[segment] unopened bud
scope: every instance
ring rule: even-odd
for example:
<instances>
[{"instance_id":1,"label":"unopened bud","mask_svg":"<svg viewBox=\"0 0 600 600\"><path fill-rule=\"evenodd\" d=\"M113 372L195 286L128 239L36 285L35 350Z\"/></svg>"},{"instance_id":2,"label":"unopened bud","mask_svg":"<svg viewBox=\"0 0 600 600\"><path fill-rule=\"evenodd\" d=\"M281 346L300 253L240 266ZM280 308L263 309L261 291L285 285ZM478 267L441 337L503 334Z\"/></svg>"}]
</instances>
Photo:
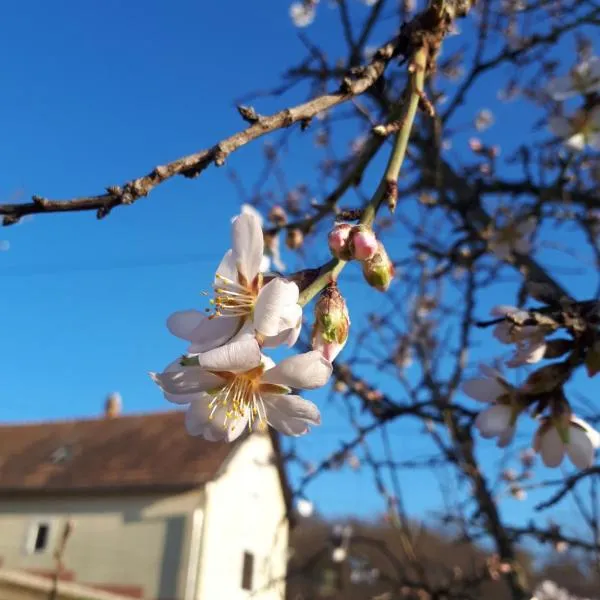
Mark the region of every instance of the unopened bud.
<instances>
[{"instance_id":1,"label":"unopened bud","mask_svg":"<svg viewBox=\"0 0 600 600\"><path fill-rule=\"evenodd\" d=\"M352 228L349 239L349 245L352 258L356 259L360 261L372 258L378 248L378 241L373 231L364 225L358 225Z\"/></svg>"},{"instance_id":2,"label":"unopened bud","mask_svg":"<svg viewBox=\"0 0 600 600\"><path fill-rule=\"evenodd\" d=\"M395 268L390 260L382 243L378 241L378 248L373 257L362 262L362 266L363 274L367 282L373 287L381 291L387 291L395 274Z\"/></svg>"},{"instance_id":3,"label":"unopened bud","mask_svg":"<svg viewBox=\"0 0 600 600\"><path fill-rule=\"evenodd\" d=\"M312 334L312 349L320 352L326 360L332 362L341 351L347 342L350 324L349 314L344 298L335 284L331 284L323 290L315 306L315 319Z\"/></svg>"},{"instance_id":4,"label":"unopened bud","mask_svg":"<svg viewBox=\"0 0 600 600\"><path fill-rule=\"evenodd\" d=\"M286 237L286 246L292 250L296 250L300 248L303 244L304 238L304 234L299 228L293 228L288 230Z\"/></svg>"},{"instance_id":5,"label":"unopened bud","mask_svg":"<svg viewBox=\"0 0 600 600\"><path fill-rule=\"evenodd\" d=\"M481 141L477 138L470 138L469 141L469 146L471 150L475 153L479 153L483 150L483 145Z\"/></svg>"},{"instance_id":6,"label":"unopened bud","mask_svg":"<svg viewBox=\"0 0 600 600\"><path fill-rule=\"evenodd\" d=\"M271 209L268 215L269 220L276 226L284 226L287 222L287 215L285 209L279 205L274 205Z\"/></svg>"},{"instance_id":7,"label":"unopened bud","mask_svg":"<svg viewBox=\"0 0 600 600\"><path fill-rule=\"evenodd\" d=\"M349 246L349 238L352 227L349 223L341 223L336 224L328 236L328 242L330 250L335 257L344 260L349 260L351 257Z\"/></svg>"}]
</instances>

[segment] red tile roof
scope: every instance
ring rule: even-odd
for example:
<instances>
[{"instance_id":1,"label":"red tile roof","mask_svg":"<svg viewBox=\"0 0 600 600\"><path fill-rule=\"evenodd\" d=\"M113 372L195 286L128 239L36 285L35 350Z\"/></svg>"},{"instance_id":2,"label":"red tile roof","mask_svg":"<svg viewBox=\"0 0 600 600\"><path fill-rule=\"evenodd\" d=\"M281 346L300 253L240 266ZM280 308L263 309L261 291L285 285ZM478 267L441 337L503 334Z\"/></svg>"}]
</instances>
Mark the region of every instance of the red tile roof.
<instances>
[{"instance_id":1,"label":"red tile roof","mask_svg":"<svg viewBox=\"0 0 600 600\"><path fill-rule=\"evenodd\" d=\"M124 489L189 488L201 485L214 478L227 457L238 444L213 443L187 434L184 427L184 414L180 411L137 415L122 415L118 417L29 424L0 424L0 494L11 492L64 492Z\"/></svg>"}]
</instances>

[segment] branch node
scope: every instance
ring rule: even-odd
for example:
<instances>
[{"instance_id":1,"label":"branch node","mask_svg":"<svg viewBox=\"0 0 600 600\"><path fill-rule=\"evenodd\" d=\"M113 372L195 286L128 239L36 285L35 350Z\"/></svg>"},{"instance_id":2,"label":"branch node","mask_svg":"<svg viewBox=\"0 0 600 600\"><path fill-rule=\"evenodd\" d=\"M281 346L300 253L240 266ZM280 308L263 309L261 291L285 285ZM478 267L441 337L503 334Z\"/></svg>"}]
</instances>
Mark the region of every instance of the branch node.
<instances>
[{"instance_id":1,"label":"branch node","mask_svg":"<svg viewBox=\"0 0 600 600\"><path fill-rule=\"evenodd\" d=\"M254 124L258 122L262 119L262 116L256 112L256 110L251 106L238 105L237 109L243 120L251 124Z\"/></svg>"},{"instance_id":2,"label":"branch node","mask_svg":"<svg viewBox=\"0 0 600 600\"><path fill-rule=\"evenodd\" d=\"M32 201L39 206L43 207L47 207L49 203L48 199L45 198L38 195L33 195L32 197Z\"/></svg>"}]
</instances>

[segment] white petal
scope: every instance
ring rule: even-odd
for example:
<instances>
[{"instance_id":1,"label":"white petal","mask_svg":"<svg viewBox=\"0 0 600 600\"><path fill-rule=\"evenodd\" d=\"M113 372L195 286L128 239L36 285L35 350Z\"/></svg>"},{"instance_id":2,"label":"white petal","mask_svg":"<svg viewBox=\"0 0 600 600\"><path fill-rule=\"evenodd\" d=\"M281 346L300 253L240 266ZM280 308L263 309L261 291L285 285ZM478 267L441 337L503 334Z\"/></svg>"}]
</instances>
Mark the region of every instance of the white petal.
<instances>
[{"instance_id":1,"label":"white petal","mask_svg":"<svg viewBox=\"0 0 600 600\"><path fill-rule=\"evenodd\" d=\"M540 341L524 340L518 343L516 351L511 359L506 362L506 365L511 368L515 368L527 364L534 364L543 359L547 346L544 340Z\"/></svg>"},{"instance_id":2,"label":"white petal","mask_svg":"<svg viewBox=\"0 0 600 600\"><path fill-rule=\"evenodd\" d=\"M517 307L509 305L496 305L491 309L490 314L493 316L499 316L497 317L505 316L512 313L517 313L521 310Z\"/></svg>"},{"instance_id":3,"label":"white petal","mask_svg":"<svg viewBox=\"0 0 600 600\"><path fill-rule=\"evenodd\" d=\"M182 339L190 341L191 339L191 333L207 318L201 312L193 309L178 311L169 316L167 320L167 328L173 335Z\"/></svg>"},{"instance_id":4,"label":"white petal","mask_svg":"<svg viewBox=\"0 0 600 600\"><path fill-rule=\"evenodd\" d=\"M590 467L594 464L595 452L595 448L593 443L586 431L574 426L570 426L569 431L569 442L566 447L567 454L574 466L580 469L585 469Z\"/></svg>"},{"instance_id":5,"label":"white petal","mask_svg":"<svg viewBox=\"0 0 600 600\"><path fill-rule=\"evenodd\" d=\"M510 422L512 414L512 410L510 406L502 405L494 405L479 413L475 421L475 425L479 430L483 438L490 438L503 435L510 426Z\"/></svg>"},{"instance_id":6,"label":"white petal","mask_svg":"<svg viewBox=\"0 0 600 600\"><path fill-rule=\"evenodd\" d=\"M300 334L302 322L300 321L297 327L284 330L279 334L275 336L268 336L264 338L263 345L265 347L277 347L281 345L286 345L291 348L296 342Z\"/></svg>"},{"instance_id":7,"label":"white petal","mask_svg":"<svg viewBox=\"0 0 600 600\"><path fill-rule=\"evenodd\" d=\"M222 379L210 373L205 372L198 366L181 366L179 359L170 364L163 373L150 373L152 378L166 394L173 395L185 395L196 394L218 386L224 383ZM178 403L186 403L191 400L178 400L167 398Z\"/></svg>"},{"instance_id":8,"label":"white petal","mask_svg":"<svg viewBox=\"0 0 600 600\"><path fill-rule=\"evenodd\" d=\"M220 286L224 285L224 280L228 280L237 283L238 281L238 275L237 271L236 258L234 255L233 250L228 250L221 261L217 269L216 273L222 277L215 277L215 285Z\"/></svg>"},{"instance_id":9,"label":"white petal","mask_svg":"<svg viewBox=\"0 0 600 600\"><path fill-rule=\"evenodd\" d=\"M231 342L225 345L200 354L198 356L199 365L204 369L215 371L245 372L259 366L261 361L261 352L258 343L255 339L249 339L245 338Z\"/></svg>"},{"instance_id":10,"label":"white petal","mask_svg":"<svg viewBox=\"0 0 600 600\"><path fill-rule=\"evenodd\" d=\"M212 397L207 394L203 394L197 401L191 403L186 412L185 417L185 425L189 435L196 436L202 435L202 431L208 421L210 410L209 405L212 399Z\"/></svg>"},{"instance_id":11,"label":"white petal","mask_svg":"<svg viewBox=\"0 0 600 600\"><path fill-rule=\"evenodd\" d=\"M199 325L189 334L189 339L192 343L188 349L188 353L195 354L208 351L231 341L240 328L242 323L241 319L230 317L220 317L208 318L203 315L203 319Z\"/></svg>"},{"instance_id":12,"label":"white petal","mask_svg":"<svg viewBox=\"0 0 600 600\"><path fill-rule=\"evenodd\" d=\"M269 272L271 264L271 259L266 254L262 257L259 269L261 273L265 273Z\"/></svg>"},{"instance_id":13,"label":"white petal","mask_svg":"<svg viewBox=\"0 0 600 600\"><path fill-rule=\"evenodd\" d=\"M572 133L572 128L571 124L569 120L563 116L554 116L549 119L548 125L550 130L555 136L563 139L569 137Z\"/></svg>"},{"instance_id":14,"label":"white petal","mask_svg":"<svg viewBox=\"0 0 600 600\"><path fill-rule=\"evenodd\" d=\"M497 398L506 393L506 390L497 380L489 378L474 378L463 383L461 387L462 391L470 397L482 402L495 402Z\"/></svg>"},{"instance_id":15,"label":"white petal","mask_svg":"<svg viewBox=\"0 0 600 600\"><path fill-rule=\"evenodd\" d=\"M232 234L233 236L232 247L238 271L245 277L248 282L252 282L260 271L260 267L264 251L264 242L262 229L260 220L254 214L244 213L235 219L232 225Z\"/></svg>"},{"instance_id":16,"label":"white petal","mask_svg":"<svg viewBox=\"0 0 600 600\"><path fill-rule=\"evenodd\" d=\"M514 437L516 430L517 429L513 426L507 428L498 436L497 445L500 448L504 448L508 446L512 441Z\"/></svg>"},{"instance_id":17,"label":"white petal","mask_svg":"<svg viewBox=\"0 0 600 600\"><path fill-rule=\"evenodd\" d=\"M193 403L189 406L185 416L185 425L189 434L195 436L201 436L210 441L219 441L223 440L229 442L233 441L242 434L248 423L248 410L243 417L235 419L227 418L225 409L221 407L214 411L210 408L211 397L205 394L202 399Z\"/></svg>"},{"instance_id":18,"label":"white petal","mask_svg":"<svg viewBox=\"0 0 600 600\"><path fill-rule=\"evenodd\" d=\"M493 331L493 336L500 342L505 344L509 344L514 343L513 332L514 328L514 324L504 321L496 326Z\"/></svg>"},{"instance_id":19,"label":"white petal","mask_svg":"<svg viewBox=\"0 0 600 600\"><path fill-rule=\"evenodd\" d=\"M585 135L582 133L577 133L565 140L565 144L569 147L574 150L580 151L584 149L585 145Z\"/></svg>"},{"instance_id":20,"label":"white petal","mask_svg":"<svg viewBox=\"0 0 600 600\"><path fill-rule=\"evenodd\" d=\"M296 395L273 394L263 395L262 400L265 405L269 424L282 433L289 435L296 436L304 434L308 431L308 425L320 425L320 414L316 405Z\"/></svg>"},{"instance_id":21,"label":"white petal","mask_svg":"<svg viewBox=\"0 0 600 600\"><path fill-rule=\"evenodd\" d=\"M585 431L595 448L600 448L600 433L593 428L592 426L582 419L573 415L570 420L573 423L577 425Z\"/></svg>"},{"instance_id":22,"label":"white petal","mask_svg":"<svg viewBox=\"0 0 600 600\"><path fill-rule=\"evenodd\" d=\"M241 214L247 214L251 215L257 219L262 227L264 221L262 216L260 212L253 206L249 204L245 203L241 205ZM232 222L235 221L236 216L232 220Z\"/></svg>"},{"instance_id":23,"label":"white petal","mask_svg":"<svg viewBox=\"0 0 600 600\"><path fill-rule=\"evenodd\" d=\"M564 445L555 427L552 427L540 436L538 441L539 447L539 452L545 465L551 468L557 467L562 462L565 451Z\"/></svg>"},{"instance_id":24,"label":"white petal","mask_svg":"<svg viewBox=\"0 0 600 600\"><path fill-rule=\"evenodd\" d=\"M574 88L572 78L569 76L564 76L562 77L558 77L552 80L548 83L547 90L550 96L555 100L560 101L577 94L577 90Z\"/></svg>"},{"instance_id":25,"label":"white petal","mask_svg":"<svg viewBox=\"0 0 600 600\"><path fill-rule=\"evenodd\" d=\"M293 356L284 360L272 369L265 372L262 378L262 382L284 385L293 388L314 389L325 385L329 379L332 371L332 366L319 352L314 351Z\"/></svg>"},{"instance_id":26,"label":"white petal","mask_svg":"<svg viewBox=\"0 0 600 600\"><path fill-rule=\"evenodd\" d=\"M257 331L264 336L275 336L283 330L295 326L297 322L298 310L293 307L298 306L301 316L302 310L297 303L299 296L298 286L293 282L289 282L281 278L275 278L260 290L254 309L254 324ZM287 321L289 316L296 316L296 321L292 323Z\"/></svg>"}]
</instances>

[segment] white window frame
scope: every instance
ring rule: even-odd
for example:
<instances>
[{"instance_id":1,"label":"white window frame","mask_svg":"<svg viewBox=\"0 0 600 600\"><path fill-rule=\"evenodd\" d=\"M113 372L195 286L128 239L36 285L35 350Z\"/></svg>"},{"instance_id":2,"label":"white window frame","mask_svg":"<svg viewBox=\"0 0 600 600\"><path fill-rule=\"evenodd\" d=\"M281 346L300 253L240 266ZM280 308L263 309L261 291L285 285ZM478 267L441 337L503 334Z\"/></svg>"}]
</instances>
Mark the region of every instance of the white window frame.
<instances>
[{"instance_id":1,"label":"white window frame","mask_svg":"<svg viewBox=\"0 0 600 600\"><path fill-rule=\"evenodd\" d=\"M55 518L39 516L33 519L30 523L27 532L25 543L25 553L28 555L42 555L51 551L52 539L55 528ZM35 544L38 532L41 525L46 525L48 528L47 539L45 548L38 550L35 549Z\"/></svg>"}]
</instances>

